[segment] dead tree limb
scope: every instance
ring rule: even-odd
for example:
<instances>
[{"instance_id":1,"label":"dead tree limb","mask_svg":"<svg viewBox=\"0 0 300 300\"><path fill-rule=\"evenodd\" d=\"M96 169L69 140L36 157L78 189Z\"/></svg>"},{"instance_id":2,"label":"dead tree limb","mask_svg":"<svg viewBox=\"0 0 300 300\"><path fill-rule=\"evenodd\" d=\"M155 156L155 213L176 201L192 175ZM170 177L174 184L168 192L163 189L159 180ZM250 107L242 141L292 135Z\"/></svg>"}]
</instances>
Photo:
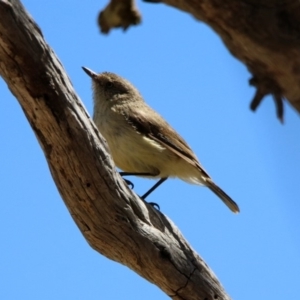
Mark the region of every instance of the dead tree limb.
<instances>
[{"instance_id":1,"label":"dead tree limb","mask_svg":"<svg viewBox=\"0 0 300 300\"><path fill-rule=\"evenodd\" d=\"M249 83L257 89L250 106L254 111L265 96L269 94L273 96L278 118L283 121L283 100L286 99L300 114L300 2L292 0L203 0L199 1L191 0L143 0L147 2L161 2L191 14L197 19L209 25L221 38L231 53L237 58L244 63L252 75ZM118 8L122 2L130 3L130 7L135 7L132 1L113 0L103 11L113 7ZM106 16L106 22L114 27L114 23L109 21L109 17L121 16L118 9L110 9ZM123 6L122 11L126 11Z\"/></svg>"},{"instance_id":2,"label":"dead tree limb","mask_svg":"<svg viewBox=\"0 0 300 300\"><path fill-rule=\"evenodd\" d=\"M161 213L155 210L152 206L145 203L130 190L116 171L104 141L85 110L62 66L52 50L45 42L40 29L26 12L19 1L0 0L0 74L6 82L9 88L19 102L43 150L56 185L70 213L86 240L95 250L109 258L125 265L159 287L173 299L208 299L229 299L221 285L211 270L187 242L173 223Z\"/></svg>"}]
</instances>

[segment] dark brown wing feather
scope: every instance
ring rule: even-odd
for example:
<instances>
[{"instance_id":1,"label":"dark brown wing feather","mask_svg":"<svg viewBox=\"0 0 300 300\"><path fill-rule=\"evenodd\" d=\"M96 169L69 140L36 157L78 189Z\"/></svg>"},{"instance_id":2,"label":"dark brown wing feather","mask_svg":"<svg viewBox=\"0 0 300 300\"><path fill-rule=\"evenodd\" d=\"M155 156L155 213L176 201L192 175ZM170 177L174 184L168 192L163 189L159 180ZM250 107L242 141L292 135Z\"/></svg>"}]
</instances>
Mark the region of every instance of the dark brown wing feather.
<instances>
[{"instance_id":1,"label":"dark brown wing feather","mask_svg":"<svg viewBox=\"0 0 300 300\"><path fill-rule=\"evenodd\" d=\"M143 110L133 111L129 114L125 116L126 120L140 133L157 142L164 147L168 149L186 161L200 170L204 177L210 178L206 171L200 165L197 158L191 149L182 137L157 113L147 106L147 110L143 106Z\"/></svg>"}]
</instances>

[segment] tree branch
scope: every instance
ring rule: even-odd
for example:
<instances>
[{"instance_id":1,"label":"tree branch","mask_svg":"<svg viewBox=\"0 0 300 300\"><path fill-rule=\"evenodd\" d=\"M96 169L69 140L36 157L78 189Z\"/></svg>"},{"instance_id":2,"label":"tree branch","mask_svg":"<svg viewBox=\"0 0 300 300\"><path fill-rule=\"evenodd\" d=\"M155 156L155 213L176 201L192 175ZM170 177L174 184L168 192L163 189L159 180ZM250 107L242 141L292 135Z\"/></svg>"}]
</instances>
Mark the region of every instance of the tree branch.
<instances>
[{"instance_id":1,"label":"tree branch","mask_svg":"<svg viewBox=\"0 0 300 300\"><path fill-rule=\"evenodd\" d=\"M296 110L300 113L300 41L299 37L300 23L300 4L298 1L284 0L267 0L263 1L253 0L206 0L202 1L184 0L162 0L167 4L190 13L199 20L203 21L213 28L219 35L231 53L245 64L252 74L256 84L257 91L253 101L258 93L263 90L272 95L275 101L279 119L283 118L281 114L282 108L282 100L286 98Z\"/></svg>"},{"instance_id":2,"label":"tree branch","mask_svg":"<svg viewBox=\"0 0 300 300\"><path fill-rule=\"evenodd\" d=\"M193 250L172 222L160 212L144 202L129 189L116 171L105 142L94 125L75 92L57 57L44 40L41 31L24 9L19 1L0 0L0 73L19 102L38 139L46 157L52 176L63 199L78 227L92 248L109 258L125 265L159 287L168 295L174 299L229 299L216 277L202 259Z\"/></svg>"},{"instance_id":3,"label":"tree branch","mask_svg":"<svg viewBox=\"0 0 300 300\"><path fill-rule=\"evenodd\" d=\"M197 19L202 21L209 25L221 38L231 53L237 58L244 63L253 76L250 80L250 84L255 81L256 92L251 103L251 109L254 110L266 95L272 95L274 99L278 118L283 122L283 99L288 100L293 107L300 113L300 40L299 36L300 28L300 5L299 1L287 0L266 0L262 1L254 0L203 0L199 1L191 0L143 0L146 2L163 2L178 9L189 13ZM120 15L116 10L110 10L111 14L107 14L107 18L115 18ZM111 0L115 7L124 0ZM131 2L130 7L135 6ZM109 5L102 11L106 11ZM111 27L114 27L113 22Z\"/></svg>"},{"instance_id":4,"label":"tree branch","mask_svg":"<svg viewBox=\"0 0 300 300\"><path fill-rule=\"evenodd\" d=\"M111 0L104 10L98 14L98 24L101 32L105 34L109 33L111 28L117 28L122 27L124 31L130 26L139 24L141 21L141 16L137 8L136 8L134 0Z\"/></svg>"}]
</instances>

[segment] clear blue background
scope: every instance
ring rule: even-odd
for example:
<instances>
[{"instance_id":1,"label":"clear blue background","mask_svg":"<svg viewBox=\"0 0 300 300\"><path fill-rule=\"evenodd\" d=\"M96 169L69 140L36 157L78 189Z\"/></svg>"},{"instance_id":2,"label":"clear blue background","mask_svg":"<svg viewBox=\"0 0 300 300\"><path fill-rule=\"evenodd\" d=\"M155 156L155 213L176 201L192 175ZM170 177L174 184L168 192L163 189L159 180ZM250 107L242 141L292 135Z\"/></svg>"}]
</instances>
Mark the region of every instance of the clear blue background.
<instances>
[{"instance_id":1,"label":"clear blue background","mask_svg":"<svg viewBox=\"0 0 300 300\"><path fill-rule=\"evenodd\" d=\"M162 211L173 220L193 247L208 263L233 299L296 299L299 294L300 246L300 174L300 161L299 116L289 105L285 105L285 124L281 125L275 115L274 103L270 97L266 98L255 114L248 109L255 90L248 85L249 74L244 65L231 56L218 36L209 28L189 15L162 4L158 5L137 2L143 16L142 24L127 31L114 30L107 36L100 35L96 23L97 12L106 5L105 1L41 1L25 0L24 5L42 29L45 39L58 55L86 108L92 115L91 82L80 66L86 66L98 72L111 71L124 76L136 85L148 103L163 115L189 143L210 175L240 205L241 213L234 216L210 190L175 180L168 180L148 199L159 203ZM71 218L53 182L43 153L17 101L10 93L4 81L0 79L0 135L1 139L0 164L1 205L0 214L0 299L169 299L164 293L126 267L107 259L90 248ZM133 178L138 193L144 192L153 182L149 180Z\"/></svg>"}]
</instances>

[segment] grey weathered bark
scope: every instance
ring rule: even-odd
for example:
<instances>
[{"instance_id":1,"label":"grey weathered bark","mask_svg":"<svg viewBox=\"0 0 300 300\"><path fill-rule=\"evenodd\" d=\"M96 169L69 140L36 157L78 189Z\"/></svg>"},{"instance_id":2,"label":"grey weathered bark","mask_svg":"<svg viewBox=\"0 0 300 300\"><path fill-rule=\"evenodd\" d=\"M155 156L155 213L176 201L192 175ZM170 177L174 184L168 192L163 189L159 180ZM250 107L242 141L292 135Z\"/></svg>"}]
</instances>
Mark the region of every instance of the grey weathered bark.
<instances>
[{"instance_id":1,"label":"grey weathered bark","mask_svg":"<svg viewBox=\"0 0 300 300\"><path fill-rule=\"evenodd\" d=\"M107 257L125 265L159 287L168 295L174 299L230 299L213 273L201 258L192 249L173 223L162 214L138 198L126 185L116 171L105 143L89 117L56 56L44 40L41 31L24 9L19 1L0 0L0 73L19 102L38 139L46 157L51 173L59 191L74 220L91 247Z\"/></svg>"},{"instance_id":2,"label":"grey weathered bark","mask_svg":"<svg viewBox=\"0 0 300 300\"><path fill-rule=\"evenodd\" d=\"M293 107L300 113L300 29L300 2L291 0L198 0L143 0L147 2L162 2L191 14L197 19L207 23L221 38L231 53L245 64L253 76L249 83L258 89L251 104L251 109L255 110L265 95L271 94L274 99L279 119L283 121L283 99L288 100ZM111 0L109 5L103 10L107 14L101 13L107 20L105 24L109 24L113 27L123 26L121 19L125 13L124 2L128 3L128 7L135 8L131 0ZM128 27L128 18L123 18L127 20L126 26Z\"/></svg>"}]
</instances>

